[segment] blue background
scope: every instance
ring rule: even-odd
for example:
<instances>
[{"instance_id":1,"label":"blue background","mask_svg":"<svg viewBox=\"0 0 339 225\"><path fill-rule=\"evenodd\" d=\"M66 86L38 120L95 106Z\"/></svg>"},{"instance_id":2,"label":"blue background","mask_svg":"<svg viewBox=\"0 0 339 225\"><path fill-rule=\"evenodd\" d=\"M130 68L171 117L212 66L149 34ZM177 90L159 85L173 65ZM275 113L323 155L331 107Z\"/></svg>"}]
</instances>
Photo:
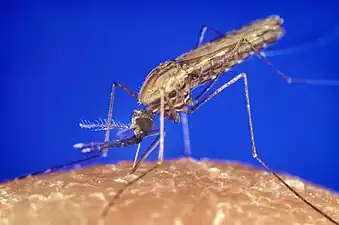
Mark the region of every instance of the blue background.
<instances>
[{"instance_id":1,"label":"blue background","mask_svg":"<svg viewBox=\"0 0 339 225\"><path fill-rule=\"evenodd\" d=\"M162 61L173 58L195 46L200 25L205 24L221 31L229 31L254 20L276 13L285 19L286 35L266 51L277 54L269 58L275 66L290 76L319 79L339 79L338 58L339 17L336 13L336 5L330 1L310 2L306 1L280 2L265 1L257 2L202 1L193 3L169 1L161 3L151 2L89 3L61 3L17 2L2 7L1 42L1 135L0 180L32 172L83 157L72 145L77 142L102 141L104 135L79 128L78 124L81 119L106 118L111 82L117 81L137 92L148 72ZM250 95L257 149L262 159L276 171L283 171L339 191L339 181L337 173L339 169L338 119L339 111L338 103L339 87L300 85L287 85L257 57L253 57L222 77L216 87L242 71L248 74ZM196 158L212 158L238 161L260 167L251 156L243 91L243 83L239 82L224 91L189 117L192 151L192 156ZM181 125L166 121L165 159L184 156L184 149ZM117 89L113 117L126 124L132 111L137 105L132 98ZM108 158L97 160L93 163L115 162L133 158L135 147L110 150ZM145 149L151 138L141 146ZM156 152L148 159L156 159ZM213 38L214 34L208 33L207 38Z\"/></svg>"}]
</instances>

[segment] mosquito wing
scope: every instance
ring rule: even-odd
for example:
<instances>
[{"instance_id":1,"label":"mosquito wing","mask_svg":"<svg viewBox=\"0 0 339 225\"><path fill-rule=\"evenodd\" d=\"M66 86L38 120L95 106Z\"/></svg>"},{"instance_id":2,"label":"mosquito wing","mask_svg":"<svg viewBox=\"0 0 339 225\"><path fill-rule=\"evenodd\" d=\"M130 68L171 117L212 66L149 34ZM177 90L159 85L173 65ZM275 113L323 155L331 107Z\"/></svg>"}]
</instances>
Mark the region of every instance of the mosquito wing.
<instances>
[{"instance_id":1,"label":"mosquito wing","mask_svg":"<svg viewBox=\"0 0 339 225\"><path fill-rule=\"evenodd\" d=\"M199 60L204 57L207 57L215 55L221 51L227 52L232 50L237 43L243 38L247 39L250 43L260 49L274 42L282 36L284 32L283 28L281 26L283 22L283 19L276 15L261 19L262 20L257 20L247 25L233 31L229 32L218 38L212 41L206 43L188 52L177 57L175 60L179 62L185 62L190 61ZM239 48L238 52L247 51L249 47L247 43L245 43Z\"/></svg>"}]
</instances>

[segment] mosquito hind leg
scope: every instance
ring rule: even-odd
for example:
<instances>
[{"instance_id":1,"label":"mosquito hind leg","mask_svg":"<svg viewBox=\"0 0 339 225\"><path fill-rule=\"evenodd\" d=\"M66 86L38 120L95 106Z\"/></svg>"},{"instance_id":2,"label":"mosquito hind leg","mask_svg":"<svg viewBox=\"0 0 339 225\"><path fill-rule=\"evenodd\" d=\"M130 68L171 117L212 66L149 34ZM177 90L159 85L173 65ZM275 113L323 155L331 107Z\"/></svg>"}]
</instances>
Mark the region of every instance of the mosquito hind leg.
<instances>
[{"instance_id":1,"label":"mosquito hind leg","mask_svg":"<svg viewBox=\"0 0 339 225\"><path fill-rule=\"evenodd\" d=\"M301 200L316 211L333 223L338 225L338 223L325 213L311 203L307 200L293 188L286 183L281 177L272 170L271 171L270 167L261 160L257 153L255 144L251 113L249 95L247 77L245 73L241 73L214 91L205 98L203 99L189 110L188 109L188 114L195 112L198 108L208 101L224 89L235 83L237 81L243 78L244 82L245 97L247 114L248 120L248 127L250 136L250 140L252 153L253 158L254 158L270 173Z\"/></svg>"},{"instance_id":2,"label":"mosquito hind leg","mask_svg":"<svg viewBox=\"0 0 339 225\"><path fill-rule=\"evenodd\" d=\"M113 82L111 89L110 96L108 114L107 119L107 123L106 127L109 128L111 124L113 107L114 99L115 87L117 87L119 88L129 95L136 99L138 98L138 95L134 93L134 92L127 88L123 85L116 82ZM104 142L106 143L109 141L110 129L106 129ZM102 152L102 156L106 157L107 155L107 149L106 149Z\"/></svg>"},{"instance_id":3,"label":"mosquito hind leg","mask_svg":"<svg viewBox=\"0 0 339 225\"><path fill-rule=\"evenodd\" d=\"M188 114L194 113L199 107L200 107L219 93L226 88L230 86L242 78L243 78L244 82L245 90L245 94L246 106L248 118L248 124L250 136L252 155L255 159L259 161L259 163L263 165L265 169L271 171L259 158L257 154L255 145L253 127L252 123L250 107L250 103L248 89L247 75L245 73L241 73L214 91L206 97L200 101L190 109L188 110Z\"/></svg>"},{"instance_id":4,"label":"mosquito hind leg","mask_svg":"<svg viewBox=\"0 0 339 225\"><path fill-rule=\"evenodd\" d=\"M304 78L293 78L287 75L275 67L262 52L258 51L252 44L250 41L245 38L243 38L244 41L249 44L251 48L261 60L270 68L276 73L286 82L289 84L304 84L319 85L338 86L339 86L339 80L320 80Z\"/></svg>"},{"instance_id":5,"label":"mosquito hind leg","mask_svg":"<svg viewBox=\"0 0 339 225\"><path fill-rule=\"evenodd\" d=\"M250 45L252 49L263 62L276 73L286 82L289 84L305 84L318 85L339 86L339 80L320 80L304 78L293 78L287 75L275 67L262 52L258 51L246 38L242 38L242 40L246 42ZM201 45L202 43L207 30L209 30L218 35L223 35L225 34L217 30L206 25L203 25L200 30L199 37L199 38L197 42L197 47Z\"/></svg>"}]
</instances>

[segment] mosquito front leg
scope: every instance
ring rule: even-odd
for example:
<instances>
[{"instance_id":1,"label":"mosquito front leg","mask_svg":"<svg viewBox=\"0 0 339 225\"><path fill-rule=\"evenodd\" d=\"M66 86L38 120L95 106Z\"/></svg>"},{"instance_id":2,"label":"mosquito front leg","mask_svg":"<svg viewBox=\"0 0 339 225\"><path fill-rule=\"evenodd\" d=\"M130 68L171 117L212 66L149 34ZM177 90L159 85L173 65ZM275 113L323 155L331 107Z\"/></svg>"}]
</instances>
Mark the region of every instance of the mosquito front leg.
<instances>
[{"instance_id":1,"label":"mosquito front leg","mask_svg":"<svg viewBox=\"0 0 339 225\"><path fill-rule=\"evenodd\" d=\"M249 97L247 77L245 73L241 73L217 89L205 98L203 99L189 110L188 109L188 114L195 112L200 106L201 106L220 92L226 88L233 84L240 79L243 78L244 82L245 95L247 115L248 119L248 125L250 137L252 156L270 173L277 179L292 192L300 199L312 208L318 212L329 220L335 224L339 224L338 223L325 213L308 201L300 194L293 188L286 183L281 177L272 170L271 170L269 166L262 161L259 157L256 150L254 135L251 115L250 102Z\"/></svg>"},{"instance_id":2,"label":"mosquito front leg","mask_svg":"<svg viewBox=\"0 0 339 225\"><path fill-rule=\"evenodd\" d=\"M130 174L134 174L138 168L139 168L141 164L155 148L155 147L159 145L160 139L160 135L157 136L157 137L144 153L142 155L140 159L136 162L131 171Z\"/></svg>"},{"instance_id":3,"label":"mosquito front leg","mask_svg":"<svg viewBox=\"0 0 339 225\"><path fill-rule=\"evenodd\" d=\"M130 181L117 191L116 195L110 200L104 208L101 214L100 219L103 220L105 220L104 219L108 213L110 208L114 205L115 200L117 200L123 193L127 188L142 178L155 169L160 165L157 163L149 169L136 178ZM159 135L148 148L142 156L141 159L143 159L147 157L154 149L159 143L159 137L160 139ZM141 161L139 161L136 166L131 172L132 175L140 165Z\"/></svg>"},{"instance_id":4,"label":"mosquito front leg","mask_svg":"<svg viewBox=\"0 0 339 225\"><path fill-rule=\"evenodd\" d=\"M138 159L139 150L140 150L141 143L138 143L137 149L135 155L133 163L132 171L135 167Z\"/></svg>"},{"instance_id":5,"label":"mosquito front leg","mask_svg":"<svg viewBox=\"0 0 339 225\"><path fill-rule=\"evenodd\" d=\"M114 97L115 87L117 87L119 88L129 95L136 99L138 98L138 95L133 92L129 89L124 86L123 85L116 82L113 82L111 89L109 105L107 120L108 122L106 126L107 128L105 133L105 137L104 141L106 144L109 140L110 131L108 128L110 127L112 118L113 105L114 101ZM107 149L106 149L102 152L102 156L106 157L107 155Z\"/></svg>"},{"instance_id":6,"label":"mosquito front leg","mask_svg":"<svg viewBox=\"0 0 339 225\"><path fill-rule=\"evenodd\" d=\"M165 102L165 93L164 89L161 89L160 91L161 95L160 102L160 126L159 135L156 139L151 145L145 152L138 161L133 168L132 167L131 174L132 174L138 169L141 164L149 154L153 151L156 146L160 143L158 156L158 160L157 164L159 165L163 163L164 145L164 114L165 108L164 110Z\"/></svg>"},{"instance_id":7,"label":"mosquito front leg","mask_svg":"<svg viewBox=\"0 0 339 225\"><path fill-rule=\"evenodd\" d=\"M157 136L157 137L154 141L145 152L141 157L139 161L138 159L138 155L140 150L140 146L141 144L139 141L138 145L134 160L132 169L130 173L132 174L138 169L141 164L154 149L159 143L160 136L159 134L159 130L155 130L146 134L145 137L150 136L158 135Z\"/></svg>"}]
</instances>

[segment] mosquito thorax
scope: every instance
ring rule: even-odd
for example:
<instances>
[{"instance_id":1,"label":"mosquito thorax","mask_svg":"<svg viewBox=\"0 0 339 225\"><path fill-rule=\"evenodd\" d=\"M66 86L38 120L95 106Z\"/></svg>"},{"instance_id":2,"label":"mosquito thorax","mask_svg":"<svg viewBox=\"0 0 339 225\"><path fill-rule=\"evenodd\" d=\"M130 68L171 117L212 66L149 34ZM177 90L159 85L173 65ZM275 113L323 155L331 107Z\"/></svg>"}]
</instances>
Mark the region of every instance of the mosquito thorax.
<instances>
[{"instance_id":1,"label":"mosquito thorax","mask_svg":"<svg viewBox=\"0 0 339 225\"><path fill-rule=\"evenodd\" d=\"M147 111L146 110L142 110L136 109L138 110L134 110L131 120L131 128L134 129L134 133L137 135L148 132L152 130L154 125L154 121L151 114Z\"/></svg>"}]
</instances>

